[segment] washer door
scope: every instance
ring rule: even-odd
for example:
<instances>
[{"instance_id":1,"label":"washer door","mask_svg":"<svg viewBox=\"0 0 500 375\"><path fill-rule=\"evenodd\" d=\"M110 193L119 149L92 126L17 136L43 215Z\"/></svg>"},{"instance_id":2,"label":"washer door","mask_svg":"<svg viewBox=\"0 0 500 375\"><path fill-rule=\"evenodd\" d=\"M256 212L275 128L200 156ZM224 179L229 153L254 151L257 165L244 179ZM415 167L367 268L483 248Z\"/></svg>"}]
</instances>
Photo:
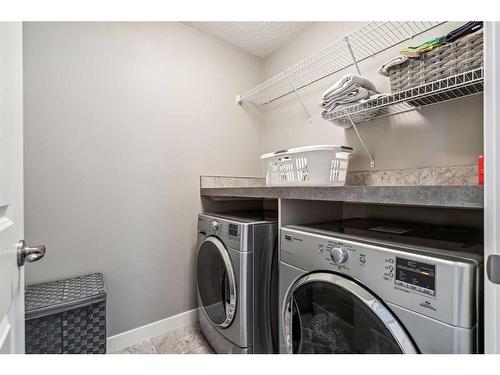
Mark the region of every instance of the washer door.
<instances>
[{"instance_id":1,"label":"washer door","mask_svg":"<svg viewBox=\"0 0 500 375\"><path fill-rule=\"evenodd\" d=\"M201 300L202 308L205 312L208 318L216 325L223 328L228 327L233 320L236 308L236 289L234 272L229 255L225 247L221 241L214 237L208 237L203 241L198 250L197 267L197 280L198 292Z\"/></svg>"},{"instance_id":2,"label":"washer door","mask_svg":"<svg viewBox=\"0 0 500 375\"><path fill-rule=\"evenodd\" d=\"M321 353L342 354L355 353L359 354L368 353L378 354L387 353L417 353L409 337L389 310L374 296L368 291L356 283L341 276L328 273L313 273L298 280L291 288L285 300L283 315L283 330L288 353Z\"/></svg>"}]
</instances>

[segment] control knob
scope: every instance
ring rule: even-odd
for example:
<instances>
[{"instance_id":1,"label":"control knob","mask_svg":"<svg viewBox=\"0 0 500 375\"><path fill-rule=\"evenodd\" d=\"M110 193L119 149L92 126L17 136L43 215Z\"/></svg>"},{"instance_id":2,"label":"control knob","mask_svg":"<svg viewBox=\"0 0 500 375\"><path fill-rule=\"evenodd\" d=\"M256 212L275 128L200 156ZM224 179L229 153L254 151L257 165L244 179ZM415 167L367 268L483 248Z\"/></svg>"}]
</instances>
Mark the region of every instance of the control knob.
<instances>
[{"instance_id":1,"label":"control knob","mask_svg":"<svg viewBox=\"0 0 500 375\"><path fill-rule=\"evenodd\" d=\"M212 230L216 231L220 229L220 223L214 220L214 221L211 222L211 226Z\"/></svg>"},{"instance_id":2,"label":"control knob","mask_svg":"<svg viewBox=\"0 0 500 375\"><path fill-rule=\"evenodd\" d=\"M337 244L331 249L330 254L332 259L335 264L341 264L346 262L348 257L348 253L346 248L345 246L341 244Z\"/></svg>"}]
</instances>

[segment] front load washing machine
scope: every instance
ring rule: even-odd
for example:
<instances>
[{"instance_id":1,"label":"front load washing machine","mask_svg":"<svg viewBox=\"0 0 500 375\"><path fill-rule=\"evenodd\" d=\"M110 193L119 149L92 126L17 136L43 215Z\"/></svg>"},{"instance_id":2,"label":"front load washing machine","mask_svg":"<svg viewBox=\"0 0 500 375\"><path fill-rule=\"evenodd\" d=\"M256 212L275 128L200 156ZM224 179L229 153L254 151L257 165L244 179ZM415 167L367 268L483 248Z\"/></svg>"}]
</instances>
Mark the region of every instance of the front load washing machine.
<instances>
[{"instance_id":1,"label":"front load washing machine","mask_svg":"<svg viewBox=\"0 0 500 375\"><path fill-rule=\"evenodd\" d=\"M200 327L207 340L217 353L278 353L278 323L279 319L278 294L278 251L277 247L278 231L276 214L271 212L253 211L221 214L200 214L198 218L197 291L198 295Z\"/></svg>"},{"instance_id":2,"label":"front load washing machine","mask_svg":"<svg viewBox=\"0 0 500 375\"><path fill-rule=\"evenodd\" d=\"M281 231L280 270L280 352L285 353L477 353L482 351L481 317L482 273L482 234L478 231L454 227L440 227L372 220L355 219L339 222L307 226L285 226Z\"/></svg>"}]
</instances>

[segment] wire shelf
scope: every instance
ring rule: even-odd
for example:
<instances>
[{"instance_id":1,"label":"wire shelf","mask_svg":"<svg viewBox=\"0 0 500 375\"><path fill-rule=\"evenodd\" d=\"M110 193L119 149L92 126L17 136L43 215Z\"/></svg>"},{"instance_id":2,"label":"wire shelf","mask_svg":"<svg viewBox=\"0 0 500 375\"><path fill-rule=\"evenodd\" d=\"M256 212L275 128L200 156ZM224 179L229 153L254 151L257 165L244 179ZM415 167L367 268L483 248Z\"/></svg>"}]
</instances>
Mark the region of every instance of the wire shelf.
<instances>
[{"instance_id":1,"label":"wire shelf","mask_svg":"<svg viewBox=\"0 0 500 375\"><path fill-rule=\"evenodd\" d=\"M483 75L483 68L481 67L456 75L411 88L406 90L365 101L335 112L328 114L325 119L330 121L347 122L353 121L357 123L362 122L369 121L373 119L399 114L418 109L422 107L482 93L484 80Z\"/></svg>"},{"instance_id":2,"label":"wire shelf","mask_svg":"<svg viewBox=\"0 0 500 375\"><path fill-rule=\"evenodd\" d=\"M434 21L407 21L403 22L390 21L386 22L371 22L329 46L255 87L237 98L238 103L251 102L258 105L265 105L294 92L353 65L357 67L357 63L362 61L415 36L427 31L443 23Z\"/></svg>"}]
</instances>

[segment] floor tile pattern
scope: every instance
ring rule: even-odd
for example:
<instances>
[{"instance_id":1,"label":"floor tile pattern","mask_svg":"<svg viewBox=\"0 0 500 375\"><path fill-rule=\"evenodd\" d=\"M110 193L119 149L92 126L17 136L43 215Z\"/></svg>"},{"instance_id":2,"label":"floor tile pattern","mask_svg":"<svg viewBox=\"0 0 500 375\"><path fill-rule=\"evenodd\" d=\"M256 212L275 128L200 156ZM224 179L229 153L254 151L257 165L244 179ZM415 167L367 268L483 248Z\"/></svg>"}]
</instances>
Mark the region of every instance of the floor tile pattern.
<instances>
[{"instance_id":1,"label":"floor tile pattern","mask_svg":"<svg viewBox=\"0 0 500 375\"><path fill-rule=\"evenodd\" d=\"M214 353L212 349L202 334L198 322L179 329L171 331L165 334L137 344L133 346L124 349L113 354L210 354Z\"/></svg>"}]
</instances>

